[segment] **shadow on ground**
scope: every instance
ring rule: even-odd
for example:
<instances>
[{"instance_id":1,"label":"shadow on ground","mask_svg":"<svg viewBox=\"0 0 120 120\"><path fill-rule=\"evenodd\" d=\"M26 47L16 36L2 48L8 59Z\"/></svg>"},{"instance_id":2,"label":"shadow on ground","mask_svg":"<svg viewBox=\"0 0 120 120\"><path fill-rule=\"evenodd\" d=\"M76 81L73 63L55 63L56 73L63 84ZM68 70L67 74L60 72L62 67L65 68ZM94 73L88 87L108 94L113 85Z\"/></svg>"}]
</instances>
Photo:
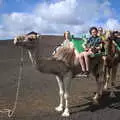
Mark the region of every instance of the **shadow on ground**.
<instances>
[{"instance_id":1,"label":"shadow on ground","mask_svg":"<svg viewBox=\"0 0 120 120\"><path fill-rule=\"evenodd\" d=\"M86 98L88 101L87 103L79 105L73 106L72 105L71 109L77 109L77 111L75 110L72 112L70 113L73 114L83 111L89 111L94 112L98 110L101 110L107 108L115 109L120 110L120 91L116 91L118 92L114 92L115 96L111 96L110 93L111 92L105 92L101 99L97 100L100 102L98 104L94 103L90 97ZM84 109L81 109L82 108Z\"/></svg>"}]
</instances>

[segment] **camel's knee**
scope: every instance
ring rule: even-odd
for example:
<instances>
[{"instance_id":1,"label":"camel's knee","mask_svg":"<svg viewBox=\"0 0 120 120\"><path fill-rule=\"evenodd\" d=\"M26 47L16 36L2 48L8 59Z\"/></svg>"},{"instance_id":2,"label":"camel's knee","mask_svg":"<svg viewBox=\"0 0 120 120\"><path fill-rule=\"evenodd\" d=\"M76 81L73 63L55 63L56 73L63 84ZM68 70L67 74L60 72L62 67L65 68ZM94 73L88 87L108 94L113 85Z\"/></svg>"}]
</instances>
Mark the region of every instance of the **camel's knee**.
<instances>
[{"instance_id":1,"label":"camel's knee","mask_svg":"<svg viewBox=\"0 0 120 120\"><path fill-rule=\"evenodd\" d=\"M102 56L103 62L105 67L107 64L107 57L106 56Z\"/></svg>"},{"instance_id":2,"label":"camel's knee","mask_svg":"<svg viewBox=\"0 0 120 120\"><path fill-rule=\"evenodd\" d=\"M109 73L108 75L107 73L106 78L109 79L110 77Z\"/></svg>"},{"instance_id":3,"label":"camel's knee","mask_svg":"<svg viewBox=\"0 0 120 120\"><path fill-rule=\"evenodd\" d=\"M69 96L66 92L64 95L65 100L66 99L70 98L69 97Z\"/></svg>"},{"instance_id":4,"label":"camel's knee","mask_svg":"<svg viewBox=\"0 0 120 120\"><path fill-rule=\"evenodd\" d=\"M59 93L62 97L64 94L65 93L61 90L60 89Z\"/></svg>"},{"instance_id":5,"label":"camel's knee","mask_svg":"<svg viewBox=\"0 0 120 120\"><path fill-rule=\"evenodd\" d=\"M60 83L59 88L59 94L62 95L64 94L64 91L62 85Z\"/></svg>"},{"instance_id":6,"label":"camel's knee","mask_svg":"<svg viewBox=\"0 0 120 120\"><path fill-rule=\"evenodd\" d=\"M104 61L108 58L106 56L102 56L102 58Z\"/></svg>"}]
</instances>

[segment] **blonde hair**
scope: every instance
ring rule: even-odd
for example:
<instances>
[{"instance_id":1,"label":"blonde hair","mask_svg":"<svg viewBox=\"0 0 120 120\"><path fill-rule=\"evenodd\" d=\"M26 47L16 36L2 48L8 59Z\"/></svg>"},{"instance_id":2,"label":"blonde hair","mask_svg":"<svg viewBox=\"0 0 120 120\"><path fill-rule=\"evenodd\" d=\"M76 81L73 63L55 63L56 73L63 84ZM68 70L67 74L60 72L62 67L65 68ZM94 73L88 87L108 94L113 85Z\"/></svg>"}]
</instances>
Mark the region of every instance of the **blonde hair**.
<instances>
[{"instance_id":1,"label":"blonde hair","mask_svg":"<svg viewBox=\"0 0 120 120\"><path fill-rule=\"evenodd\" d=\"M108 39L110 36L112 31L108 30L106 30L105 33L105 39Z\"/></svg>"},{"instance_id":2,"label":"blonde hair","mask_svg":"<svg viewBox=\"0 0 120 120\"><path fill-rule=\"evenodd\" d=\"M68 34L68 37L70 37L70 33L71 32L68 31L64 32L64 37L65 39L65 35Z\"/></svg>"}]
</instances>

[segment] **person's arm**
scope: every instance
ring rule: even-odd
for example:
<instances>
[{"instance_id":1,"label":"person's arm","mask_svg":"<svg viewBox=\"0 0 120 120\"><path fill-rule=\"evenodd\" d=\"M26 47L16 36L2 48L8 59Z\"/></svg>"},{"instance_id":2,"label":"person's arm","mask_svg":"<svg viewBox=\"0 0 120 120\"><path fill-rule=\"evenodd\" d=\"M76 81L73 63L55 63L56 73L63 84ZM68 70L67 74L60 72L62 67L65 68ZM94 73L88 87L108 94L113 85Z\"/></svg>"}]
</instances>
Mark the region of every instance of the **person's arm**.
<instances>
[{"instance_id":1,"label":"person's arm","mask_svg":"<svg viewBox=\"0 0 120 120\"><path fill-rule=\"evenodd\" d=\"M95 47L97 50L101 50L102 48L102 39L100 38L98 38L98 42L99 46Z\"/></svg>"},{"instance_id":2,"label":"person's arm","mask_svg":"<svg viewBox=\"0 0 120 120\"><path fill-rule=\"evenodd\" d=\"M117 38L120 38L120 35L118 35Z\"/></svg>"},{"instance_id":3,"label":"person's arm","mask_svg":"<svg viewBox=\"0 0 120 120\"><path fill-rule=\"evenodd\" d=\"M94 43L95 42L93 46L90 47L90 49L92 52L96 52L101 50L102 46L101 45L101 38L99 38L95 39Z\"/></svg>"}]
</instances>

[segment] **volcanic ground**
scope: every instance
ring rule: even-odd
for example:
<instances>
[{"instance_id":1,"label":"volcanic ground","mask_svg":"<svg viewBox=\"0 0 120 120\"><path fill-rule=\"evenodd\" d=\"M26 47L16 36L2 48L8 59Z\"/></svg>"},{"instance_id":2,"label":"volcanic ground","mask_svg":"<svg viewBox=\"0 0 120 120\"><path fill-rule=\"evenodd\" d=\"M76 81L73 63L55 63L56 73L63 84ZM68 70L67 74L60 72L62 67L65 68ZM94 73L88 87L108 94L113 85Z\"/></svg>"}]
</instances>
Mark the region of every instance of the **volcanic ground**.
<instances>
[{"instance_id":1,"label":"volcanic ground","mask_svg":"<svg viewBox=\"0 0 120 120\"><path fill-rule=\"evenodd\" d=\"M24 52L24 61L23 74L20 86L18 102L16 110L14 114L11 118L8 118L7 114L5 113L0 113L0 120L65 120L116 120L120 120L120 94L119 90L120 82L120 69L118 69L117 78L117 82L116 80L118 92L115 92L116 97L110 97L108 92L104 95L102 100L101 100L99 105L96 105L92 104L91 99L96 89L96 84L94 79L92 76L88 79L72 79L72 82L70 94L70 108L71 116L68 118L63 118L61 117L61 113L55 112L54 108L58 105L59 101L59 97L58 92L59 94L58 86L54 75L50 75L41 73L34 69L28 57L27 51L25 49ZM0 41L0 108L1 110L5 108L12 108L15 100L16 91L18 79L20 62L20 48L14 46L13 44L13 40L3 40L5 41ZM49 36L43 35L40 41L40 52L41 56L48 57L50 57L55 47L60 44L63 40L63 36Z\"/></svg>"}]
</instances>

